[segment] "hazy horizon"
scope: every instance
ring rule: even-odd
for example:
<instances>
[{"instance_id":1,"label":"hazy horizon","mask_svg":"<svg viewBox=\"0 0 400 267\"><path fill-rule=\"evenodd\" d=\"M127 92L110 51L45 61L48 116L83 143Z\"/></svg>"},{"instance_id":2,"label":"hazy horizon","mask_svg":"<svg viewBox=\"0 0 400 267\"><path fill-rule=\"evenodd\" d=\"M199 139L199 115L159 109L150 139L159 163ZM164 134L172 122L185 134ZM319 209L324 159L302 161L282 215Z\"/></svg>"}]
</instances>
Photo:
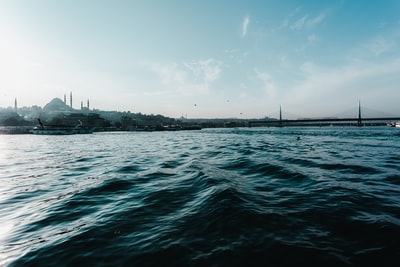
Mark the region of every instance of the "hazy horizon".
<instances>
[{"instance_id":1,"label":"hazy horizon","mask_svg":"<svg viewBox=\"0 0 400 267\"><path fill-rule=\"evenodd\" d=\"M149 114L161 114L169 117L208 118L236 117L243 118L276 117L280 104L285 112L302 117L314 117L333 116L351 109L357 110L358 100L363 106L388 114L399 114L400 85L400 1L333 0L329 1L159 1L100 1L2 0L0 4L0 107L13 106L16 97L20 106L44 106L56 97L62 99L65 93L69 104L69 93L73 92L73 107L77 109L89 99L91 108Z\"/></svg>"}]
</instances>

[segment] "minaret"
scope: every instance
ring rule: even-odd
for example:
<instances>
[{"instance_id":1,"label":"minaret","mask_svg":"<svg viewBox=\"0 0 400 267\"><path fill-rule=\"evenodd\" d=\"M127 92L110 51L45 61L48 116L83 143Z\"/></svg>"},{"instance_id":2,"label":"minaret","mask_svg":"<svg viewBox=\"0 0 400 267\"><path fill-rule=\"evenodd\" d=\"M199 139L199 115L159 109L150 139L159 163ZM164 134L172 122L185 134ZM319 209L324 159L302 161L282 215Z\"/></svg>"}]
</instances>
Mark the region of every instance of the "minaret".
<instances>
[{"instance_id":1,"label":"minaret","mask_svg":"<svg viewBox=\"0 0 400 267\"><path fill-rule=\"evenodd\" d=\"M282 127L282 113L281 106L280 104L279 118L279 126Z\"/></svg>"},{"instance_id":2,"label":"minaret","mask_svg":"<svg viewBox=\"0 0 400 267\"><path fill-rule=\"evenodd\" d=\"M70 106L72 110L72 92L70 92Z\"/></svg>"},{"instance_id":3,"label":"minaret","mask_svg":"<svg viewBox=\"0 0 400 267\"><path fill-rule=\"evenodd\" d=\"M360 102L359 100L358 115L357 126L360 126L358 127L362 126L362 122L361 111L361 107Z\"/></svg>"},{"instance_id":4,"label":"minaret","mask_svg":"<svg viewBox=\"0 0 400 267\"><path fill-rule=\"evenodd\" d=\"M81 110L83 110L83 101L81 101Z\"/></svg>"},{"instance_id":5,"label":"minaret","mask_svg":"<svg viewBox=\"0 0 400 267\"><path fill-rule=\"evenodd\" d=\"M17 98L15 98L15 104L14 102L15 106L14 104L15 112L17 112L17 108L18 110L17 105Z\"/></svg>"},{"instance_id":6,"label":"minaret","mask_svg":"<svg viewBox=\"0 0 400 267\"><path fill-rule=\"evenodd\" d=\"M64 94L64 104L67 105L66 100L66 94Z\"/></svg>"},{"instance_id":7,"label":"minaret","mask_svg":"<svg viewBox=\"0 0 400 267\"><path fill-rule=\"evenodd\" d=\"M87 101L87 108L89 111L90 106L89 105L89 98Z\"/></svg>"}]
</instances>

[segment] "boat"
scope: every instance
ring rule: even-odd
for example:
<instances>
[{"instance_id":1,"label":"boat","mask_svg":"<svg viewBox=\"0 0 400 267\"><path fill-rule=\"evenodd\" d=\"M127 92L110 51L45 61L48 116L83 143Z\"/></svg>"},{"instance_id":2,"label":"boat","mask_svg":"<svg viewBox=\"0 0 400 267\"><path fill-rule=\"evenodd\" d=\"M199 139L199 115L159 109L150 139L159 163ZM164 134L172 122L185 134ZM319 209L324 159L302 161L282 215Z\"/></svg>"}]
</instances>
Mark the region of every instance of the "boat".
<instances>
[{"instance_id":1,"label":"boat","mask_svg":"<svg viewBox=\"0 0 400 267\"><path fill-rule=\"evenodd\" d=\"M81 121L79 121L80 123L76 126L75 127L71 126L62 126L44 125L40 119L41 118L38 118L39 126L34 127L31 131L32 134L41 135L62 135L83 134L88 134L93 133L93 130L83 126Z\"/></svg>"},{"instance_id":2,"label":"boat","mask_svg":"<svg viewBox=\"0 0 400 267\"><path fill-rule=\"evenodd\" d=\"M85 129L81 128L79 129L71 127L60 127L56 126L54 127L50 126L50 127L43 128L39 127L34 127L31 131L32 134L41 135L63 135L82 134L86 134L93 133L93 131L89 129Z\"/></svg>"},{"instance_id":3,"label":"boat","mask_svg":"<svg viewBox=\"0 0 400 267\"><path fill-rule=\"evenodd\" d=\"M182 126L182 130L200 130L202 129L201 126L197 125L185 125L187 126Z\"/></svg>"},{"instance_id":4,"label":"boat","mask_svg":"<svg viewBox=\"0 0 400 267\"><path fill-rule=\"evenodd\" d=\"M398 122L389 122L387 125L391 127L395 127L400 128L400 121Z\"/></svg>"},{"instance_id":5,"label":"boat","mask_svg":"<svg viewBox=\"0 0 400 267\"><path fill-rule=\"evenodd\" d=\"M0 134L9 134L11 135L16 134L30 134L30 132L32 128L32 126L0 126Z\"/></svg>"}]
</instances>

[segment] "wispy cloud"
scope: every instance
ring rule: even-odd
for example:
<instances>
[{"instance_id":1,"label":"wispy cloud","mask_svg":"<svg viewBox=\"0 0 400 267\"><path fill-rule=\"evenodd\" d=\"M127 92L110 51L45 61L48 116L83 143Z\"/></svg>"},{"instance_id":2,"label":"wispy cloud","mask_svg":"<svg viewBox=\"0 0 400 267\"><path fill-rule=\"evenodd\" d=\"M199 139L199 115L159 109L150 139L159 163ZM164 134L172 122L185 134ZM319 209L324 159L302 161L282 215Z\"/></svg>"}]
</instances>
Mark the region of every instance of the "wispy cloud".
<instances>
[{"instance_id":1,"label":"wispy cloud","mask_svg":"<svg viewBox=\"0 0 400 267\"><path fill-rule=\"evenodd\" d=\"M247 14L247 16L245 16L243 20L242 25L241 37L243 38L247 35L248 27L250 22L250 18Z\"/></svg>"},{"instance_id":2,"label":"wispy cloud","mask_svg":"<svg viewBox=\"0 0 400 267\"><path fill-rule=\"evenodd\" d=\"M303 6L299 6L297 7L290 12L289 17L293 17L294 16L301 11L302 7Z\"/></svg>"},{"instance_id":3,"label":"wispy cloud","mask_svg":"<svg viewBox=\"0 0 400 267\"><path fill-rule=\"evenodd\" d=\"M378 56L384 53L394 47L395 47L395 43L391 40L388 39L381 36L378 36L364 45L366 49L375 55Z\"/></svg>"},{"instance_id":4,"label":"wispy cloud","mask_svg":"<svg viewBox=\"0 0 400 267\"><path fill-rule=\"evenodd\" d=\"M397 89L393 85L393 81L398 80L397 75L400 71L400 59L393 59L383 63L357 62L352 62L339 68L331 69L321 67L312 62L305 62L300 68L305 79L293 86L286 96L286 102L294 106L304 105L304 112L308 111L312 113L318 110L328 113L331 111L339 112L343 110L342 105L349 107L346 103L353 103L362 97L366 101L372 103L383 101L388 101ZM305 103L313 103L312 107L314 110L309 110L310 106Z\"/></svg>"},{"instance_id":5,"label":"wispy cloud","mask_svg":"<svg viewBox=\"0 0 400 267\"><path fill-rule=\"evenodd\" d=\"M203 60L189 62L179 63L174 62L170 63L149 63L143 64L146 66L160 78L161 83L165 86L167 91L179 92L184 94L201 93L208 92L211 84L219 78L222 70L222 63L214 59L209 59Z\"/></svg>"},{"instance_id":6,"label":"wispy cloud","mask_svg":"<svg viewBox=\"0 0 400 267\"><path fill-rule=\"evenodd\" d=\"M373 61L377 60L380 61L394 58L398 56L398 45L397 45L400 41L400 32L389 32L386 34L381 34L373 36L359 43L353 49L349 51L349 60L356 62L363 60L368 60Z\"/></svg>"},{"instance_id":7,"label":"wispy cloud","mask_svg":"<svg viewBox=\"0 0 400 267\"><path fill-rule=\"evenodd\" d=\"M281 67L287 69L287 68L291 68L292 66L292 64L289 59L287 55L282 55L280 56L279 57L279 62Z\"/></svg>"},{"instance_id":8,"label":"wispy cloud","mask_svg":"<svg viewBox=\"0 0 400 267\"><path fill-rule=\"evenodd\" d=\"M248 51L242 51L239 49L227 49L223 52L227 55L227 58L231 61L235 62L237 64L242 64L247 57L248 57L249 53Z\"/></svg>"},{"instance_id":9,"label":"wispy cloud","mask_svg":"<svg viewBox=\"0 0 400 267\"><path fill-rule=\"evenodd\" d=\"M288 27L291 29L294 30L302 30L307 21L308 15L304 15L304 16L298 19Z\"/></svg>"},{"instance_id":10,"label":"wispy cloud","mask_svg":"<svg viewBox=\"0 0 400 267\"><path fill-rule=\"evenodd\" d=\"M218 78L221 72L221 65L222 63L213 59L206 59L208 60L193 61L195 62L185 63L183 64L191 73L195 78L195 80L199 81L207 86Z\"/></svg>"},{"instance_id":11,"label":"wispy cloud","mask_svg":"<svg viewBox=\"0 0 400 267\"><path fill-rule=\"evenodd\" d=\"M289 20L299 12L302 8L302 6L298 6L298 7L291 11L289 14L284 20L280 27L281 28L285 28L289 27Z\"/></svg>"},{"instance_id":12,"label":"wispy cloud","mask_svg":"<svg viewBox=\"0 0 400 267\"><path fill-rule=\"evenodd\" d=\"M266 72L261 72L257 69L255 67L254 71L256 75L257 78L261 81L263 85L263 89L265 93L268 98L273 98L277 95L276 94L277 89L273 79L272 75Z\"/></svg>"},{"instance_id":13,"label":"wispy cloud","mask_svg":"<svg viewBox=\"0 0 400 267\"><path fill-rule=\"evenodd\" d=\"M187 79L187 72L183 70L179 67L177 63L171 62L173 63L154 63L150 64L151 70L159 76L163 84L184 84Z\"/></svg>"},{"instance_id":14,"label":"wispy cloud","mask_svg":"<svg viewBox=\"0 0 400 267\"><path fill-rule=\"evenodd\" d=\"M318 41L319 41L319 37L318 36L314 34L310 34L310 36L309 34L307 38L309 42L310 43L314 43Z\"/></svg>"},{"instance_id":15,"label":"wispy cloud","mask_svg":"<svg viewBox=\"0 0 400 267\"><path fill-rule=\"evenodd\" d=\"M306 29L308 30L314 28L320 24L325 20L327 16L325 12L321 13L316 16L311 16L310 14L306 14L300 15L299 13L302 7L298 7L287 16L284 20L280 27L281 28L287 28L289 29L298 31ZM299 14L299 16L295 15Z\"/></svg>"},{"instance_id":16,"label":"wispy cloud","mask_svg":"<svg viewBox=\"0 0 400 267\"><path fill-rule=\"evenodd\" d=\"M326 17L326 14L322 13L317 16L306 21L306 27L309 29L313 28L318 25L322 23Z\"/></svg>"}]
</instances>

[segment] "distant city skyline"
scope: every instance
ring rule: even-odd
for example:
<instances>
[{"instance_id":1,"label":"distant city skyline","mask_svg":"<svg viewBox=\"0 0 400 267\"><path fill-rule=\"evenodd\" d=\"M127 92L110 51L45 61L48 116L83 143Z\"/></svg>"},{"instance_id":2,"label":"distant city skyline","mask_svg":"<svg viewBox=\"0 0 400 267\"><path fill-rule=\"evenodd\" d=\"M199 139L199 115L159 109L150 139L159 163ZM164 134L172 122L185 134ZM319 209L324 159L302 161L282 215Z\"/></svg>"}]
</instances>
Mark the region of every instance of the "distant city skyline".
<instances>
[{"instance_id":1,"label":"distant city skyline","mask_svg":"<svg viewBox=\"0 0 400 267\"><path fill-rule=\"evenodd\" d=\"M384 112L385 111L371 109L367 107L363 107L359 101L357 107L353 107L336 114L327 116L319 116L321 115L306 117L298 117L298 115L283 110L281 105L279 106L279 110L271 116L257 117L251 117L245 118L238 116L225 117L221 118L222 117L203 118L199 117L194 119L221 119L225 118L230 119L258 119L267 118L283 120L307 119L330 118L354 118L362 116L362 118L376 118L395 117L400 115ZM71 91L67 102L67 97L65 93L63 100L57 96L43 106L38 106L45 109L48 104L53 105L53 103L63 103L64 105L72 110L78 111L82 110L96 112L100 111L103 112L120 112L143 113L139 111L135 112L129 111L131 110L119 111L115 109L110 110L92 109L90 107L90 101L88 98L84 106L84 101L80 101L80 107L74 106L73 103L73 95ZM17 103L18 103L17 98L15 98L13 107L10 106L6 107L0 107L0 109L13 109L18 113L19 108L27 109L25 108L37 107L38 105L19 107ZM158 113L157 114L151 113L146 114L142 113L145 115L166 115ZM187 118L186 114L179 117L180 118Z\"/></svg>"},{"instance_id":2,"label":"distant city skyline","mask_svg":"<svg viewBox=\"0 0 400 267\"><path fill-rule=\"evenodd\" d=\"M56 97L61 99L72 91L74 97L73 108L78 109L90 98L90 108L105 110L140 112L146 114L161 114L169 117L210 118L236 117L243 118L277 117L281 104L283 111L298 117L333 116L350 109L356 110L359 102L365 107L389 114L400 114L400 1L391 0L375 1L349 0L314 1L185 1L173 0L101 1L2 0L0 4L0 107L45 105Z\"/></svg>"}]
</instances>

